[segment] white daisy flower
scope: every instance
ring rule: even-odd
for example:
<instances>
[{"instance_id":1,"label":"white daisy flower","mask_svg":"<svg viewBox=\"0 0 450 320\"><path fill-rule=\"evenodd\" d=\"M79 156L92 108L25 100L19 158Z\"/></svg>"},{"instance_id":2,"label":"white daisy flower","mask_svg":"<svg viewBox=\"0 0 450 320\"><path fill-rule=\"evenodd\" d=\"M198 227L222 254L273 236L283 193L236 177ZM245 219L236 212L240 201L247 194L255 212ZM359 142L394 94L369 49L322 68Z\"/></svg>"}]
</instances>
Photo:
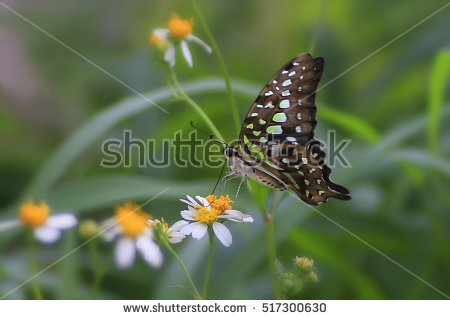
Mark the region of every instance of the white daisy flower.
<instances>
[{"instance_id":1,"label":"white daisy flower","mask_svg":"<svg viewBox=\"0 0 450 320\"><path fill-rule=\"evenodd\" d=\"M231 201L228 195L226 197L222 196L218 198L212 194L205 198L200 196L196 196L197 201L188 195L187 196L188 200L180 199L183 202L188 205L188 210L184 210L180 212L181 216L186 220L182 220L190 223L180 229L181 234L192 235L193 238L200 239L206 234L208 227L212 227L215 235L224 246L229 247L232 243L232 236L229 230L222 222L227 220L237 222L252 222L254 221L252 217L237 210L232 210L230 203Z\"/></svg>"},{"instance_id":2,"label":"white daisy flower","mask_svg":"<svg viewBox=\"0 0 450 320\"><path fill-rule=\"evenodd\" d=\"M179 43L184 57L191 68L193 65L192 57L187 42L192 41L201 45L209 54L213 50L203 41L192 34L193 24L193 20L183 20L177 15L175 13L168 23L168 28L159 28L154 30L151 35L150 41L152 45L162 50L165 50L164 56L164 60L169 63L172 68L175 64L175 43Z\"/></svg>"},{"instance_id":3,"label":"white daisy flower","mask_svg":"<svg viewBox=\"0 0 450 320\"><path fill-rule=\"evenodd\" d=\"M138 205L131 203L126 203L117 207L115 216L103 222L106 227L103 235L105 240L109 242L117 239L115 247L115 261L117 266L123 269L131 267L135 259L137 251L149 265L155 268L159 268L163 262L163 256L159 246L154 240L153 233L153 229L146 223L151 216L142 211Z\"/></svg>"},{"instance_id":4,"label":"white daisy flower","mask_svg":"<svg viewBox=\"0 0 450 320\"><path fill-rule=\"evenodd\" d=\"M162 230L165 234L167 237L169 241L169 243L178 243L182 241L185 237L185 234L181 233L180 230L190 222L183 220L182 220L175 222L170 228L168 225L162 217L161 221L157 220L150 220L149 223L154 224L152 225L159 224L162 226Z\"/></svg>"},{"instance_id":5,"label":"white daisy flower","mask_svg":"<svg viewBox=\"0 0 450 320\"><path fill-rule=\"evenodd\" d=\"M43 200L39 205L30 200L20 206L19 213L19 219L0 222L0 232L5 231L18 226L24 225L33 229L33 234L38 241L46 244L55 243L61 236L62 230L73 228L77 223L77 218L71 213L60 213L50 214L50 207Z\"/></svg>"}]
</instances>

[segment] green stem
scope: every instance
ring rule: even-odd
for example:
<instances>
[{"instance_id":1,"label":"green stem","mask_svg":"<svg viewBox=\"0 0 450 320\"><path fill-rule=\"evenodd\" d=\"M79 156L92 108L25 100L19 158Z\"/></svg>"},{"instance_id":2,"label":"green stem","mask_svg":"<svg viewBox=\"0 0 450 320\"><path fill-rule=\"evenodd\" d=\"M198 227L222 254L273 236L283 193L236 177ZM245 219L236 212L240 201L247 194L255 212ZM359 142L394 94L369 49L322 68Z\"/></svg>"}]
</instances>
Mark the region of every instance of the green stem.
<instances>
[{"instance_id":1,"label":"green stem","mask_svg":"<svg viewBox=\"0 0 450 320\"><path fill-rule=\"evenodd\" d=\"M274 218L267 213L267 211L264 211L263 215L265 223L265 228L268 248L268 252L269 264L272 275L272 281L274 293L274 299L281 299L281 291L277 275L276 261L277 257L276 250L275 238L274 227Z\"/></svg>"},{"instance_id":2,"label":"green stem","mask_svg":"<svg viewBox=\"0 0 450 320\"><path fill-rule=\"evenodd\" d=\"M214 245L214 238L212 228L208 228L209 240L209 246L210 244L209 253L208 262L204 280L202 294L203 299L207 299L207 297L208 285L211 272L213 259Z\"/></svg>"},{"instance_id":3,"label":"green stem","mask_svg":"<svg viewBox=\"0 0 450 320\"><path fill-rule=\"evenodd\" d=\"M191 0L191 3L204 30L217 60L223 75L226 86L229 99L233 116L233 118L237 135L239 135L241 123L240 121L238 108L231 84L231 82L224 60L215 40L209 28L198 7L195 0Z\"/></svg>"},{"instance_id":4,"label":"green stem","mask_svg":"<svg viewBox=\"0 0 450 320\"><path fill-rule=\"evenodd\" d=\"M173 68L168 68L169 72L169 76L173 84L178 91L180 95L180 99L184 100L186 102L199 114L209 127L212 131L215 136L216 137L222 140L224 140L222 136L217 128L212 121L199 105L189 97L181 87L180 83L179 82L173 69Z\"/></svg>"},{"instance_id":5,"label":"green stem","mask_svg":"<svg viewBox=\"0 0 450 320\"><path fill-rule=\"evenodd\" d=\"M96 240L94 239L95 240L89 242L88 245L88 249L92 262L94 277L91 290L91 298L92 300L97 299L102 281L105 274L106 269L102 267L99 258L97 248L98 244Z\"/></svg>"},{"instance_id":6,"label":"green stem","mask_svg":"<svg viewBox=\"0 0 450 320\"><path fill-rule=\"evenodd\" d=\"M321 3L322 3L316 26L312 38L309 50L309 52L312 56L313 54L313 52L315 49L320 28L322 24L321 23L322 20L324 15L326 6L327 4L327 0L322 0Z\"/></svg>"},{"instance_id":7,"label":"green stem","mask_svg":"<svg viewBox=\"0 0 450 320\"><path fill-rule=\"evenodd\" d=\"M182 260L178 255L173 249L167 241L167 240L161 237L161 241L164 245L174 257L180 265L184 272L193 291L194 295L197 300L201 300L202 298L197 289L185 265Z\"/></svg>"},{"instance_id":8,"label":"green stem","mask_svg":"<svg viewBox=\"0 0 450 320\"><path fill-rule=\"evenodd\" d=\"M28 230L27 234L29 250L30 254L30 264L29 264L31 275L33 278L31 281L32 289L34 297L37 300L42 300L43 298L40 288L38 280L35 276L38 271L37 268L37 262L36 243L32 233L31 230Z\"/></svg>"}]
</instances>

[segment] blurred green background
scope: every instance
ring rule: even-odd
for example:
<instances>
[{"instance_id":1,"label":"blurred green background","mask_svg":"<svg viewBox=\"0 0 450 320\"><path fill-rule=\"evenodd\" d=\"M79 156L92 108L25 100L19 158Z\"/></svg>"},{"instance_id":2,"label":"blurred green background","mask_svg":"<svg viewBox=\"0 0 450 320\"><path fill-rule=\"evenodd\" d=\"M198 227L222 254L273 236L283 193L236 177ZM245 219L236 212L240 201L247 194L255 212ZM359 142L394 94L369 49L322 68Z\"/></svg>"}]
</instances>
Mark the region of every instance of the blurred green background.
<instances>
[{"instance_id":1,"label":"blurred green background","mask_svg":"<svg viewBox=\"0 0 450 320\"><path fill-rule=\"evenodd\" d=\"M92 218L99 221L113 214L113 206L125 200L143 202L167 186L171 190L144 208L156 217L165 216L169 222L177 221L184 206L177 200L187 193L205 195L210 193L220 169L188 168L100 168L101 144L106 138L121 137L124 129L132 129L134 137L162 139L171 137L177 129L189 130L190 119L204 127L200 118L185 104L164 99L158 102L171 113L166 114L149 105L141 98L0 5L0 221L16 217L18 204L29 196L47 200L54 211L68 210L77 214L79 219ZM353 199L349 203L332 200L317 208L331 218L446 294L450 294L450 160L449 95L450 55L449 6L318 92L318 137L323 139L327 129L336 129L338 139L353 139L345 153L352 164L352 169L333 168L333 180L350 188ZM280 67L297 54L307 51L317 30L318 36L314 55L324 57L326 61L322 84L331 80L446 4L440 0L364 1L351 0L329 1L319 22L322 1L291 0L287 1L214 1L198 0L198 4L218 43L234 82L241 118L245 115L260 89ZM101 0L91 1L3 1L28 19L140 92L167 95L165 71L147 43L152 28L164 27L174 11L184 18L195 17L188 1ZM276 213L275 228L279 260L289 269L295 255L313 258L320 283L308 284L295 298L310 299L442 299L442 295L293 198L287 198ZM217 244L211 282L210 297L220 299L259 299L272 297L263 221L249 192L242 190L234 207L254 216L256 221L249 226L232 226L233 244L229 249ZM122 271L109 264L98 297L105 299L190 298L178 285L186 286L184 277L175 261L166 253L163 268L153 271L139 257L131 270ZM176 71L184 83L190 83L186 88L210 116L227 139L237 139L216 59L191 43L195 66L190 70L181 55L177 55ZM39 276L45 299L89 299L94 275L92 261L86 246ZM11 290L29 277L28 254L22 231L17 230L0 233L0 294ZM206 263L207 237L200 241L189 239L176 247L197 282L201 283ZM46 266L84 241L73 229L57 245L39 246L39 266ZM99 243L102 264L108 264L113 246ZM26 284L7 298L23 299L33 297ZM204 40L205 34L197 22L193 33ZM226 192L234 196L238 184L229 182Z\"/></svg>"}]
</instances>

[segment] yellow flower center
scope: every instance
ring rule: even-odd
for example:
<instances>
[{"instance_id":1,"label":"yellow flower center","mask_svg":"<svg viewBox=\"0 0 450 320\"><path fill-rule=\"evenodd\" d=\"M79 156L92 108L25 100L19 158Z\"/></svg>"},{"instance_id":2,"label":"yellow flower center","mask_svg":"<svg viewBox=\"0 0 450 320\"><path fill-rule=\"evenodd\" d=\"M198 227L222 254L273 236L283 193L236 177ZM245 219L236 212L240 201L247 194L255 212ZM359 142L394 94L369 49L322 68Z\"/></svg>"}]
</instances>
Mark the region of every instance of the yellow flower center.
<instances>
[{"instance_id":1,"label":"yellow flower center","mask_svg":"<svg viewBox=\"0 0 450 320\"><path fill-rule=\"evenodd\" d=\"M166 223L164 218L161 218L161 225L163 229L164 232L168 232L167 231L169 227L168 228L168 223Z\"/></svg>"},{"instance_id":2,"label":"yellow flower center","mask_svg":"<svg viewBox=\"0 0 450 320\"><path fill-rule=\"evenodd\" d=\"M44 224L47 220L50 213L50 208L44 200L40 204L36 204L31 200L29 200L20 207L19 216L21 221L25 224L31 227L38 227Z\"/></svg>"},{"instance_id":3,"label":"yellow flower center","mask_svg":"<svg viewBox=\"0 0 450 320\"><path fill-rule=\"evenodd\" d=\"M196 213L192 216L196 221L207 224L211 224L216 221L218 216L219 216L226 210L232 209L232 206L229 204L233 201L230 200L228 194L226 197L222 196L219 198L213 195L206 196L206 198L210 204L210 207L199 206L195 206Z\"/></svg>"},{"instance_id":4,"label":"yellow flower center","mask_svg":"<svg viewBox=\"0 0 450 320\"><path fill-rule=\"evenodd\" d=\"M173 14L172 18L169 20L168 25L170 33L174 38L182 39L192 33L193 25L193 19L188 20L184 20L180 18L178 14Z\"/></svg>"},{"instance_id":5,"label":"yellow flower center","mask_svg":"<svg viewBox=\"0 0 450 320\"><path fill-rule=\"evenodd\" d=\"M152 46L157 47L163 43L163 39L162 39L155 34L153 32L150 37L150 43Z\"/></svg>"},{"instance_id":6,"label":"yellow flower center","mask_svg":"<svg viewBox=\"0 0 450 320\"><path fill-rule=\"evenodd\" d=\"M138 205L131 203L126 203L116 208L116 213L115 217L118 224L122 227L123 231L126 236L134 237L139 235L144 231L147 226L147 220L152 219L151 215L144 212L140 209Z\"/></svg>"}]
</instances>

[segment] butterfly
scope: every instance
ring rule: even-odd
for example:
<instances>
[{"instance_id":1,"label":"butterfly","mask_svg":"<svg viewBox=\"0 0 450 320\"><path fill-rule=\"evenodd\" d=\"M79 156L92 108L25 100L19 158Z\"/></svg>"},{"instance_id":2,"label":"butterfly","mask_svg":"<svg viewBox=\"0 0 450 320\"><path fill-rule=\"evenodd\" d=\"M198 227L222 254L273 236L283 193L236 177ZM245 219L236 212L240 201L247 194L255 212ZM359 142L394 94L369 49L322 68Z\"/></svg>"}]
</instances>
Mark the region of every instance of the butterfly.
<instances>
[{"instance_id":1,"label":"butterfly","mask_svg":"<svg viewBox=\"0 0 450 320\"><path fill-rule=\"evenodd\" d=\"M330 176L331 170L324 162L325 154L321 147L320 142L314 139L314 130L317 123L315 98L316 92L324 67L324 59L320 57L313 58L309 53L303 53L293 59L277 72L265 86L255 100L246 117L240 132L239 141L236 146L227 146L224 151L230 171L229 175L234 176L242 175L245 179L250 178L262 185L277 190L291 189L305 202L314 206L325 202L330 198L345 200L351 199L348 189L331 181Z\"/></svg>"}]
</instances>

